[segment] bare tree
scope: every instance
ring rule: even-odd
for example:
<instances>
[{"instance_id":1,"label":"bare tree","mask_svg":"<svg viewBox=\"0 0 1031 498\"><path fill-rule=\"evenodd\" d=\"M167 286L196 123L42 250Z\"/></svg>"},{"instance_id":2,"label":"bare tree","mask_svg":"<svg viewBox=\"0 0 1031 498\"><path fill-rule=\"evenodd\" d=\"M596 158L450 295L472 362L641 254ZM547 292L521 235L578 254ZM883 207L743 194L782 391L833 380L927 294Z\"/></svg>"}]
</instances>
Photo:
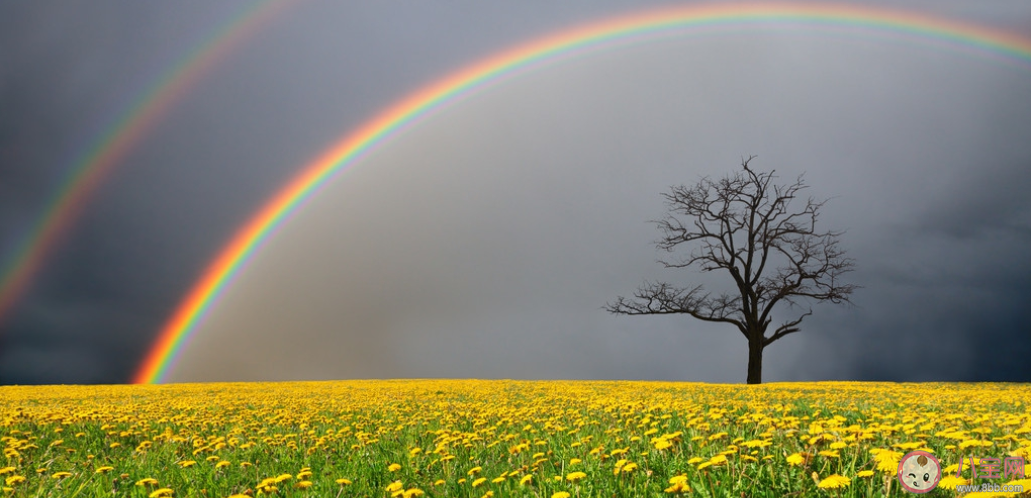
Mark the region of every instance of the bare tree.
<instances>
[{"instance_id":1,"label":"bare tree","mask_svg":"<svg viewBox=\"0 0 1031 498\"><path fill-rule=\"evenodd\" d=\"M839 246L840 231L817 232L816 225L819 212L826 202L808 198L801 209L792 212L790 205L807 186L800 176L790 185L771 185L775 172L756 172L749 167L752 157L742 161L743 171L715 181L705 177L693 186L673 186L664 196L668 209L666 217L655 222L664 236L656 242L658 248L673 254L683 243L695 243L691 253L674 261L658 260L667 268L680 269L695 266L703 272L726 270L737 290L717 295L705 291L702 285L686 288L677 287L664 282L644 283L630 300L621 296L604 308L611 313L631 315L686 314L703 321L728 323L737 327L747 340L749 347L747 384L761 384L762 355L765 348L778 339L798 331L804 318L812 314L812 308L797 313L767 335L774 307L785 301L792 310L802 302L850 303L849 296L858 286L841 282L840 277L854 268L854 263Z\"/></svg>"}]
</instances>

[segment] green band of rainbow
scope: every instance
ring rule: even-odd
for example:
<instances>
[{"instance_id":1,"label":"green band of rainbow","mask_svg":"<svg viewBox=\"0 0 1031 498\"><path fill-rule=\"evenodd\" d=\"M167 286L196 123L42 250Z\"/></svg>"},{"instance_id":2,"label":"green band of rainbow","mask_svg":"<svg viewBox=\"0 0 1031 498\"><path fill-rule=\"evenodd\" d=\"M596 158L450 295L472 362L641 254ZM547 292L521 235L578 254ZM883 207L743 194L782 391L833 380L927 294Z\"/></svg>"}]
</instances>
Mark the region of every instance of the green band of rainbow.
<instances>
[{"instance_id":1,"label":"green band of rainbow","mask_svg":"<svg viewBox=\"0 0 1031 498\"><path fill-rule=\"evenodd\" d=\"M135 383L155 383L164 379L181 348L222 292L266 239L307 199L339 172L407 125L458 98L517 71L581 51L618 43L709 27L719 28L754 25L827 27L835 31L855 31L910 38L993 57L998 57L1031 67L1031 40L981 27L897 11L840 5L772 4L735 4L665 9L598 22L563 31L494 55L421 89L394 104L322 153L312 162L237 232L232 240L209 266L164 327L134 378Z\"/></svg>"},{"instance_id":2,"label":"green band of rainbow","mask_svg":"<svg viewBox=\"0 0 1031 498\"><path fill-rule=\"evenodd\" d=\"M89 195L120 161L153 127L166 112L207 72L251 35L258 31L284 7L290 3L286 1L263 0L252 4L218 28L168 70L121 115L73 164L61 185L43 213L0 270L0 319L10 310L59 238L73 222Z\"/></svg>"}]
</instances>

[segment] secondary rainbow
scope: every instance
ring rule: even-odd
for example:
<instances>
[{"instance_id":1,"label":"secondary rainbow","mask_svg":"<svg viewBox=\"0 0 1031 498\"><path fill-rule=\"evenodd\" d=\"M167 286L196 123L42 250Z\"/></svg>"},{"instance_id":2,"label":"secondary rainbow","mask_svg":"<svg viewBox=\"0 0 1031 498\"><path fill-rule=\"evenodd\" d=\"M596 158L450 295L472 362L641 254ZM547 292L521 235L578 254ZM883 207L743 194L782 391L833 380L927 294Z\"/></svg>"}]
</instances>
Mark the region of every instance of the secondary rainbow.
<instances>
[{"instance_id":1,"label":"secondary rainbow","mask_svg":"<svg viewBox=\"0 0 1031 498\"><path fill-rule=\"evenodd\" d=\"M250 36L261 28L290 2L284 1L265 0L251 4L214 31L156 80L155 84L142 93L83 154L74 160L69 172L43 213L0 271L0 320L4 317L24 291L54 245L75 219L89 195L126 155L153 127L166 112L206 73Z\"/></svg>"},{"instance_id":2,"label":"secondary rainbow","mask_svg":"<svg viewBox=\"0 0 1031 498\"><path fill-rule=\"evenodd\" d=\"M180 350L212 305L265 240L309 198L338 173L408 126L439 108L515 73L587 51L654 38L736 27L764 26L797 28L801 27L902 38L1004 60L1031 69L1031 40L1010 33L909 12L843 5L781 3L777 4L744 4L678 7L622 16L565 30L504 51L458 71L411 94L387 108L320 154L235 234L231 241L210 264L162 329L133 379L136 384L161 382L175 361Z\"/></svg>"}]
</instances>

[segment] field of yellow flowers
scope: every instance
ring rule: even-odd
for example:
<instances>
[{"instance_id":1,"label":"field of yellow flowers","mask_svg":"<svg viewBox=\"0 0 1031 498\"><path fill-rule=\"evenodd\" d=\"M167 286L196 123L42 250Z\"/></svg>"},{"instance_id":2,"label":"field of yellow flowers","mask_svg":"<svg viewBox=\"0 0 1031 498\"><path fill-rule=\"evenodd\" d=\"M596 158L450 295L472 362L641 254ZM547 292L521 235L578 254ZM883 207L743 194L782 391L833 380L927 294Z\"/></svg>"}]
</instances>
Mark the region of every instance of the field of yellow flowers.
<instances>
[{"instance_id":1,"label":"field of yellow flowers","mask_svg":"<svg viewBox=\"0 0 1031 498\"><path fill-rule=\"evenodd\" d=\"M400 380L285 383L237 383L134 386L74 386L0 387L0 496L105 497L394 497L441 496L471 498L521 496L549 498L679 496L724 497L907 496L894 478L901 456L917 448L932 452L945 467L941 484L927 496L957 496L956 486L987 481L972 478L966 467L957 478L958 457L1023 457L1031 462L1031 386L1020 384L791 383L756 386L650 382ZM1031 480L995 480L1021 485L1031 493Z\"/></svg>"}]
</instances>

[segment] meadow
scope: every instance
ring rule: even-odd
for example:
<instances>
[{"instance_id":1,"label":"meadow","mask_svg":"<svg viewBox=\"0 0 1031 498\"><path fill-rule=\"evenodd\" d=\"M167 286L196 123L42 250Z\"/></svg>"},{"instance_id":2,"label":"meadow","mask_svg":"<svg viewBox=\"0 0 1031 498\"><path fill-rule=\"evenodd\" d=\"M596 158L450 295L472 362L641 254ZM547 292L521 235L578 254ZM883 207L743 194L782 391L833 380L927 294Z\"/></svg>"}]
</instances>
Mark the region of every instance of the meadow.
<instances>
[{"instance_id":1,"label":"meadow","mask_svg":"<svg viewBox=\"0 0 1031 498\"><path fill-rule=\"evenodd\" d=\"M920 448L939 458L945 470L940 485L925 496L957 496L956 486L972 483L1018 484L1031 495L1031 478L988 479L973 477L967 463L957 478L958 458L1031 457L1031 386L1024 384L911 384L838 382L742 385L614 381L371 380L367 381L155 385L0 387L0 496L91 497L397 497L440 496L470 498L517 496L550 498L680 496L719 497L852 497L909 495L894 478L902 456ZM1015 495L976 492L967 497Z\"/></svg>"}]
</instances>

